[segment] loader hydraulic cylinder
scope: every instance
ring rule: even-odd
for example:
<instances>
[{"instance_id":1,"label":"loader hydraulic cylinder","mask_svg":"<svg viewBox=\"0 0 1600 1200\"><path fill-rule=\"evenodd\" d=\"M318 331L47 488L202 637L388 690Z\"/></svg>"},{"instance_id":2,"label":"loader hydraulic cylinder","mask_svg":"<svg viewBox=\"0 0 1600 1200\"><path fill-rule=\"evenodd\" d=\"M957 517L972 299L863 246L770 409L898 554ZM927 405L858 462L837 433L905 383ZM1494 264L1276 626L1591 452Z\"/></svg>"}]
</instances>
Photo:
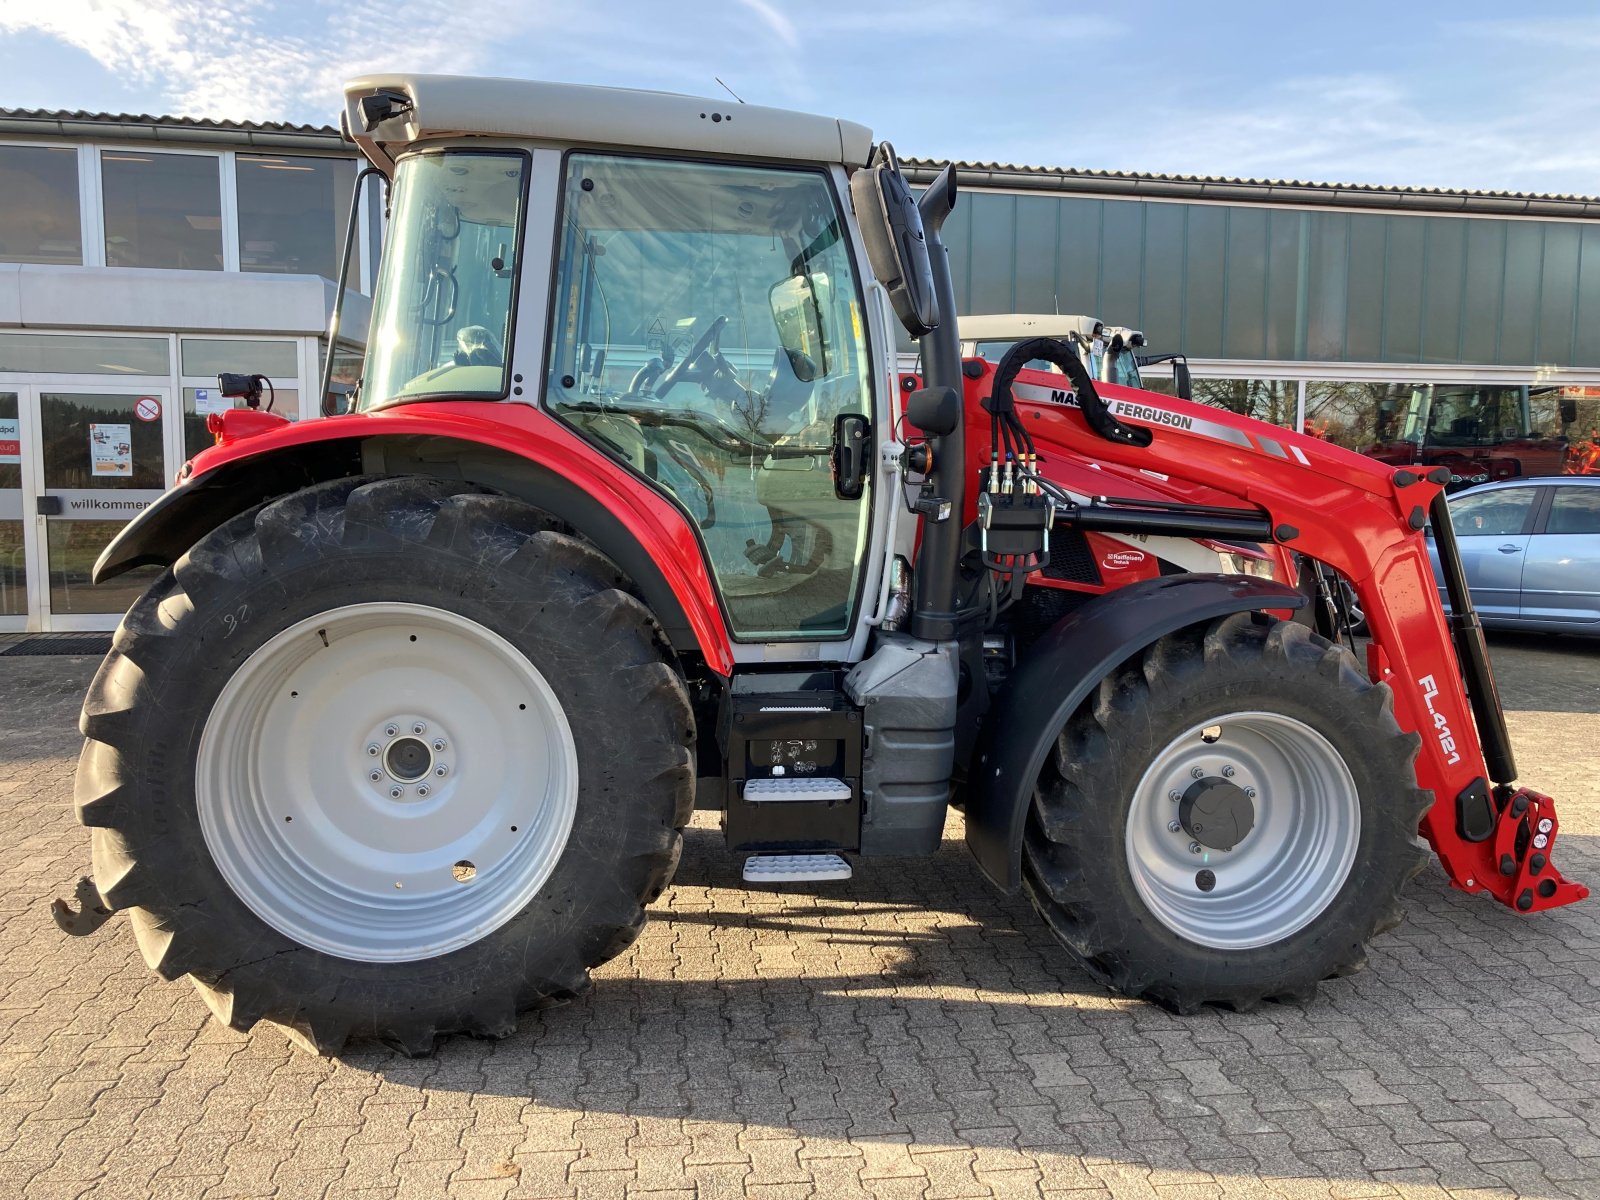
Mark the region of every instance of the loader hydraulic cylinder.
<instances>
[{"instance_id":1,"label":"loader hydraulic cylinder","mask_svg":"<svg viewBox=\"0 0 1600 1200\"><path fill-rule=\"evenodd\" d=\"M1430 519L1439 563L1450 605L1448 621L1490 778L1497 784L1511 785L1517 777L1516 765L1485 644L1482 626L1473 604L1450 517L1443 490L1430 503Z\"/></svg>"}]
</instances>

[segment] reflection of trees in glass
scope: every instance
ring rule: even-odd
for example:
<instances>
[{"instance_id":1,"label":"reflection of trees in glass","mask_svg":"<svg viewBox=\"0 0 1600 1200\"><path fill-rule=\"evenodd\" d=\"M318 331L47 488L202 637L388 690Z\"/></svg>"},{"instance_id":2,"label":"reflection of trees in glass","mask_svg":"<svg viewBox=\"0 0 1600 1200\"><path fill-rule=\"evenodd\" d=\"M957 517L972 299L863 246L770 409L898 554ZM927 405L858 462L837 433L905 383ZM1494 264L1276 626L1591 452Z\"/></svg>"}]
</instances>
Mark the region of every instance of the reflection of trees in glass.
<instances>
[{"instance_id":1,"label":"reflection of trees in glass","mask_svg":"<svg viewBox=\"0 0 1600 1200\"><path fill-rule=\"evenodd\" d=\"M143 422L134 417L135 395L62 395L46 393L41 398L41 430L43 442L46 486L54 488L114 488L159 489L165 486L161 421ZM97 423L128 424L131 437L132 472L130 476L93 476L91 464L90 425Z\"/></svg>"},{"instance_id":2,"label":"reflection of trees in glass","mask_svg":"<svg viewBox=\"0 0 1600 1200\"><path fill-rule=\"evenodd\" d=\"M1295 421L1298 402L1296 381L1229 378L1196 378L1193 382L1194 400L1223 408L1233 413L1291 428Z\"/></svg>"},{"instance_id":3,"label":"reflection of trees in glass","mask_svg":"<svg viewBox=\"0 0 1600 1200\"><path fill-rule=\"evenodd\" d=\"M1313 381L1306 384L1306 418L1308 431L1346 448L1365 451L1376 443L1396 440L1406 436L1405 420L1415 385L1408 383L1387 383L1340 381Z\"/></svg>"}]
</instances>

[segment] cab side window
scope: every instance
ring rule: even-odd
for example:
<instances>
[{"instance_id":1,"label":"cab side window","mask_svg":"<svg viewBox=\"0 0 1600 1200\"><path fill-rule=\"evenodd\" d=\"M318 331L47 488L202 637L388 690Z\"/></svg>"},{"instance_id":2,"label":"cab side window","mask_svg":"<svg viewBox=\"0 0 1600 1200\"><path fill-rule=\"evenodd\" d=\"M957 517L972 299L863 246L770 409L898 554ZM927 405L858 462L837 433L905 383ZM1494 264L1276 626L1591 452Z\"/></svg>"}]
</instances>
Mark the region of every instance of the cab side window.
<instances>
[{"instance_id":1,"label":"cab side window","mask_svg":"<svg viewBox=\"0 0 1600 1200\"><path fill-rule=\"evenodd\" d=\"M871 413L872 381L859 291L837 199L826 172L592 154L568 156L546 399L548 408L670 497L696 523L736 637L764 640L849 636L871 505L835 494L830 461L836 417Z\"/></svg>"}]
</instances>

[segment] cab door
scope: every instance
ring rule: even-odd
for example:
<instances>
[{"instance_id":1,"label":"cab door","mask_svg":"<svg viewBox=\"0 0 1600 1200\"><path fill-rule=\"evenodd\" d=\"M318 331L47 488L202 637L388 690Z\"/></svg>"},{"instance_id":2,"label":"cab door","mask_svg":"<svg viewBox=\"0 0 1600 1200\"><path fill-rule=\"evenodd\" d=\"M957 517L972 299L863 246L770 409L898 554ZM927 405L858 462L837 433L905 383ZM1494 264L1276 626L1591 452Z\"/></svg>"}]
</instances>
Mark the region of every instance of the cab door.
<instances>
[{"instance_id":1,"label":"cab door","mask_svg":"<svg viewBox=\"0 0 1600 1200\"><path fill-rule=\"evenodd\" d=\"M566 156L545 405L672 500L695 525L735 641L767 643L768 659L784 655L773 647L802 642L847 643L857 634L871 524L868 480L836 478L833 458L842 436L857 439L848 462L876 461L863 442L873 407L875 378L867 338L868 315L835 180L826 169L717 163L573 152Z\"/></svg>"}]
</instances>

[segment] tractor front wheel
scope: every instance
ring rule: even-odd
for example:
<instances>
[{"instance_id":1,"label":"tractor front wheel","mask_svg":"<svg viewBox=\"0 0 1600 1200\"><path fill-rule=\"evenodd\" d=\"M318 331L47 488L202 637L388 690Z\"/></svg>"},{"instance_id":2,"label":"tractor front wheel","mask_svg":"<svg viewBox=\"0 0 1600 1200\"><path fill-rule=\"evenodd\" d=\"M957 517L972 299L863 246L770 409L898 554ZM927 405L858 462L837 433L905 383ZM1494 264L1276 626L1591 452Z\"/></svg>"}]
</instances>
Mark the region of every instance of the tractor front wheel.
<instances>
[{"instance_id":1,"label":"tractor front wheel","mask_svg":"<svg viewBox=\"0 0 1600 1200\"><path fill-rule=\"evenodd\" d=\"M569 997L586 985L586 970L626 948L675 866L692 800L692 711L657 624L607 560L530 506L453 483L407 478L339 480L277 500L231 521L193 547L129 612L85 702L77 794L79 818L93 829L94 878L109 907L127 909L146 960L165 977L189 976L220 1020L240 1030L269 1019L321 1053L336 1052L350 1035L378 1037L419 1054L444 1033L509 1034L519 1010Z\"/></svg>"},{"instance_id":2,"label":"tractor front wheel","mask_svg":"<svg viewBox=\"0 0 1600 1200\"><path fill-rule=\"evenodd\" d=\"M1418 738L1397 728L1388 689L1368 682L1347 652L1294 623L1240 613L1164 637L1102 681L1097 693L1067 722L1037 784L1024 839L1024 882L1038 909L1058 936L1111 988L1186 1012L1212 1001L1243 1010L1266 998L1309 999L1322 979L1363 967L1369 938L1401 920L1399 891L1426 861L1416 830L1430 799L1414 782Z\"/></svg>"}]
</instances>

